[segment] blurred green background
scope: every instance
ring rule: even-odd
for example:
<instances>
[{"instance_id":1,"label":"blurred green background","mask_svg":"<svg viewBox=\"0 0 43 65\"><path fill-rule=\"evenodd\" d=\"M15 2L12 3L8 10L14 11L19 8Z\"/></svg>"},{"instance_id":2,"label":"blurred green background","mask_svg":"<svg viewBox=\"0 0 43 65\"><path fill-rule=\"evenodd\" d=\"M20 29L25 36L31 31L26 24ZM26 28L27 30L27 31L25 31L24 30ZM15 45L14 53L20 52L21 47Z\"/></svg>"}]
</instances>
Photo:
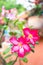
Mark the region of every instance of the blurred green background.
<instances>
[{"instance_id":1,"label":"blurred green background","mask_svg":"<svg viewBox=\"0 0 43 65\"><path fill-rule=\"evenodd\" d=\"M18 4L17 6L16 1L17 0L0 0L0 13L1 11L2 6L6 6L4 7L8 10L12 8L17 8L18 9L18 13L20 13L24 11L25 10L26 10L22 5Z\"/></svg>"}]
</instances>

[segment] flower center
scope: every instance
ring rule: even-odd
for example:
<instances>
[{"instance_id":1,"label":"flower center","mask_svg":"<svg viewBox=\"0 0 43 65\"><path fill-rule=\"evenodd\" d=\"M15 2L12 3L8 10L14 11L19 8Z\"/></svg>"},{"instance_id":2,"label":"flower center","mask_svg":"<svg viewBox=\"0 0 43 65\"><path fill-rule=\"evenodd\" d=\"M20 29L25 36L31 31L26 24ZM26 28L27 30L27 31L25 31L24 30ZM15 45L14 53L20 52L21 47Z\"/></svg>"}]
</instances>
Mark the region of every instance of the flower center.
<instances>
[{"instance_id":1,"label":"flower center","mask_svg":"<svg viewBox=\"0 0 43 65\"><path fill-rule=\"evenodd\" d=\"M29 38L33 38L32 34L29 34L28 38L29 36Z\"/></svg>"},{"instance_id":2,"label":"flower center","mask_svg":"<svg viewBox=\"0 0 43 65\"><path fill-rule=\"evenodd\" d=\"M19 42L18 46L22 47L22 44L20 43Z\"/></svg>"}]
</instances>

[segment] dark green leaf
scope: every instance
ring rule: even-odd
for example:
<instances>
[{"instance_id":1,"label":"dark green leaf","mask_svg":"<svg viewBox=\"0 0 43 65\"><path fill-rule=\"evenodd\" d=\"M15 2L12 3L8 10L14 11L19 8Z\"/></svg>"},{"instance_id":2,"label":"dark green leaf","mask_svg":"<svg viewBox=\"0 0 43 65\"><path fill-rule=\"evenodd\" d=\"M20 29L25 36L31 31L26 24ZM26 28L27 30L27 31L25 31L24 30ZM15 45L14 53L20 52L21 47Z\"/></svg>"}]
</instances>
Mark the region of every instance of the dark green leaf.
<instances>
[{"instance_id":1,"label":"dark green leaf","mask_svg":"<svg viewBox=\"0 0 43 65\"><path fill-rule=\"evenodd\" d=\"M34 50L32 49L31 50L34 54Z\"/></svg>"},{"instance_id":2,"label":"dark green leaf","mask_svg":"<svg viewBox=\"0 0 43 65\"><path fill-rule=\"evenodd\" d=\"M16 35L18 33L14 32L11 32L8 34L12 35Z\"/></svg>"}]
</instances>

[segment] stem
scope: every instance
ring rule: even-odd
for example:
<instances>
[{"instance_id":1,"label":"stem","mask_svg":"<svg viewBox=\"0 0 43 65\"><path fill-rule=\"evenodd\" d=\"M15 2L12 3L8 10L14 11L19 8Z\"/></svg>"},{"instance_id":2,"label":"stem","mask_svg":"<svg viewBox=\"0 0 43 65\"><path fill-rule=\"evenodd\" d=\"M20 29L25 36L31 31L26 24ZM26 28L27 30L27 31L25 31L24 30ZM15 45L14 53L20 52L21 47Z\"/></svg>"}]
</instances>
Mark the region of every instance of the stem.
<instances>
[{"instance_id":1,"label":"stem","mask_svg":"<svg viewBox=\"0 0 43 65\"><path fill-rule=\"evenodd\" d=\"M16 62L18 58L18 56L17 56L12 65L14 65Z\"/></svg>"}]
</instances>

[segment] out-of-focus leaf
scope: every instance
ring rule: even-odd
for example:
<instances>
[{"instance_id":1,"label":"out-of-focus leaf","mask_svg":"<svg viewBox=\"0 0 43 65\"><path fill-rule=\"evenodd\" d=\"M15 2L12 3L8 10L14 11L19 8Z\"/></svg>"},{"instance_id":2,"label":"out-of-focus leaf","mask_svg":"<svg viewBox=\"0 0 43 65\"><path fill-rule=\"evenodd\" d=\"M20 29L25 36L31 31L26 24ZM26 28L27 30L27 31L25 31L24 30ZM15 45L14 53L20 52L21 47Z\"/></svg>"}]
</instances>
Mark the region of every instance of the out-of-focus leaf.
<instances>
[{"instance_id":1,"label":"out-of-focus leaf","mask_svg":"<svg viewBox=\"0 0 43 65\"><path fill-rule=\"evenodd\" d=\"M16 35L18 33L14 32L11 32L8 34L12 35Z\"/></svg>"},{"instance_id":2,"label":"out-of-focus leaf","mask_svg":"<svg viewBox=\"0 0 43 65\"><path fill-rule=\"evenodd\" d=\"M2 6L5 6L6 9L10 9L15 7L16 1L17 0L0 0L0 8L2 8ZM7 5L7 3L8 3L8 4ZM12 3L13 3L13 4L12 5Z\"/></svg>"},{"instance_id":3,"label":"out-of-focus leaf","mask_svg":"<svg viewBox=\"0 0 43 65\"><path fill-rule=\"evenodd\" d=\"M19 22L18 18L17 20L14 21L14 27L18 21Z\"/></svg>"},{"instance_id":4,"label":"out-of-focus leaf","mask_svg":"<svg viewBox=\"0 0 43 65\"><path fill-rule=\"evenodd\" d=\"M8 53L10 51L11 47L8 47L3 53L4 55Z\"/></svg>"},{"instance_id":5,"label":"out-of-focus leaf","mask_svg":"<svg viewBox=\"0 0 43 65\"><path fill-rule=\"evenodd\" d=\"M18 24L18 27L21 31L23 29L23 25L22 24Z\"/></svg>"},{"instance_id":6,"label":"out-of-focus leaf","mask_svg":"<svg viewBox=\"0 0 43 65\"><path fill-rule=\"evenodd\" d=\"M35 48L34 47L31 43L30 46L31 48Z\"/></svg>"},{"instance_id":7,"label":"out-of-focus leaf","mask_svg":"<svg viewBox=\"0 0 43 65\"><path fill-rule=\"evenodd\" d=\"M38 40L36 43L37 44L39 44Z\"/></svg>"},{"instance_id":8,"label":"out-of-focus leaf","mask_svg":"<svg viewBox=\"0 0 43 65\"><path fill-rule=\"evenodd\" d=\"M17 9L19 14L24 11L27 10L20 4L19 3L16 7Z\"/></svg>"},{"instance_id":9,"label":"out-of-focus leaf","mask_svg":"<svg viewBox=\"0 0 43 65\"><path fill-rule=\"evenodd\" d=\"M10 54L4 57L6 59L12 56L12 54Z\"/></svg>"},{"instance_id":10,"label":"out-of-focus leaf","mask_svg":"<svg viewBox=\"0 0 43 65\"><path fill-rule=\"evenodd\" d=\"M20 58L23 62L27 63L28 61L28 60L25 56L24 58Z\"/></svg>"},{"instance_id":11,"label":"out-of-focus leaf","mask_svg":"<svg viewBox=\"0 0 43 65\"><path fill-rule=\"evenodd\" d=\"M2 24L1 26L0 24L0 31L3 27Z\"/></svg>"},{"instance_id":12,"label":"out-of-focus leaf","mask_svg":"<svg viewBox=\"0 0 43 65\"><path fill-rule=\"evenodd\" d=\"M18 58L18 55L14 61L10 61L10 62L6 64L8 65L14 65Z\"/></svg>"},{"instance_id":13,"label":"out-of-focus leaf","mask_svg":"<svg viewBox=\"0 0 43 65\"><path fill-rule=\"evenodd\" d=\"M17 22L16 24L19 30L22 30L24 26L22 22Z\"/></svg>"},{"instance_id":14,"label":"out-of-focus leaf","mask_svg":"<svg viewBox=\"0 0 43 65\"><path fill-rule=\"evenodd\" d=\"M34 54L34 50L32 49L31 50Z\"/></svg>"},{"instance_id":15,"label":"out-of-focus leaf","mask_svg":"<svg viewBox=\"0 0 43 65\"><path fill-rule=\"evenodd\" d=\"M10 62L5 65L13 65L14 61L10 61Z\"/></svg>"}]
</instances>

